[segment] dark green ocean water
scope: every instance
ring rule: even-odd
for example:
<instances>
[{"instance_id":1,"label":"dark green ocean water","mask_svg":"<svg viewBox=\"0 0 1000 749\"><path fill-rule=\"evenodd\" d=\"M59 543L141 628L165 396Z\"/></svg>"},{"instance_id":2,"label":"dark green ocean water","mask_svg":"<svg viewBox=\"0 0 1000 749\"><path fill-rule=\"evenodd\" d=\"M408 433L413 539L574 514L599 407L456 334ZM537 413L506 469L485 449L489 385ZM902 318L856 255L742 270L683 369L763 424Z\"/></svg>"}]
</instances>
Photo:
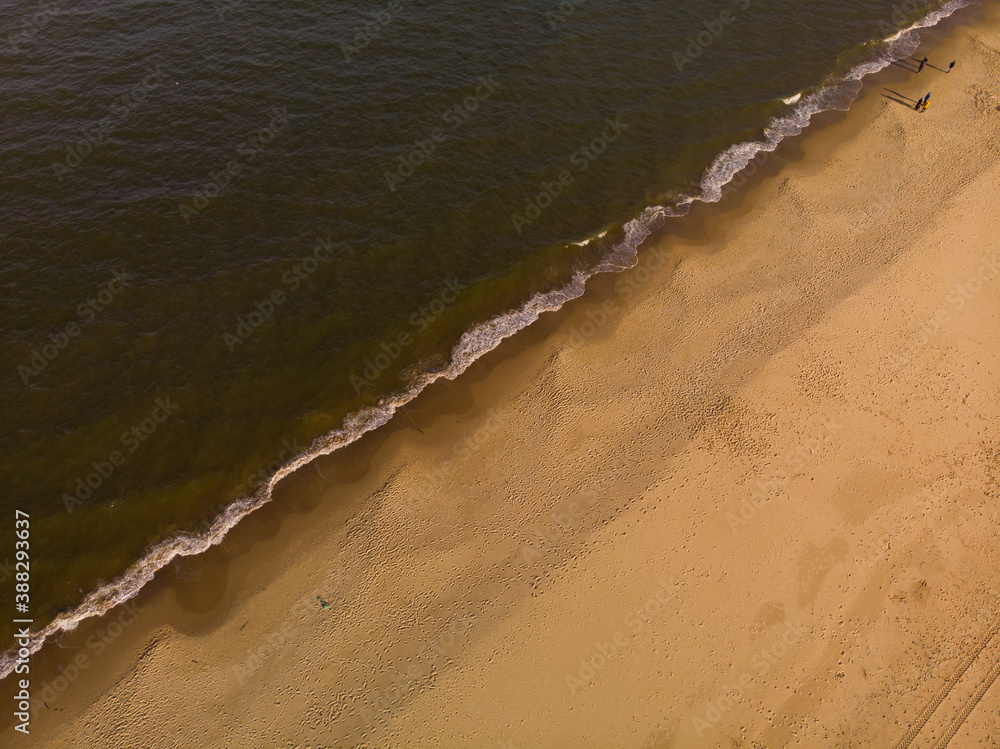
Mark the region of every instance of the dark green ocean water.
<instances>
[{"instance_id":1,"label":"dark green ocean water","mask_svg":"<svg viewBox=\"0 0 1000 749\"><path fill-rule=\"evenodd\" d=\"M61 613L65 624L88 595L103 585L107 601L129 594L174 553L197 551L231 525L248 504L220 513L244 496L265 497L268 476L299 453L342 441L386 418L379 399L412 393L436 373L455 376L482 351L577 293L589 269L626 267L637 243L679 205L717 190L754 152L800 130L814 111L848 106L862 72L885 65L886 37L938 4L881 0L507 1L472 3L459 0L325 3L66 0L6 6L0 27L2 168L0 172L0 472L3 482L0 560L14 559L14 509L31 514L31 613L39 629ZM0 647L10 645L15 581L5 573L0 589ZM154 549L143 570L121 575Z\"/></svg>"}]
</instances>

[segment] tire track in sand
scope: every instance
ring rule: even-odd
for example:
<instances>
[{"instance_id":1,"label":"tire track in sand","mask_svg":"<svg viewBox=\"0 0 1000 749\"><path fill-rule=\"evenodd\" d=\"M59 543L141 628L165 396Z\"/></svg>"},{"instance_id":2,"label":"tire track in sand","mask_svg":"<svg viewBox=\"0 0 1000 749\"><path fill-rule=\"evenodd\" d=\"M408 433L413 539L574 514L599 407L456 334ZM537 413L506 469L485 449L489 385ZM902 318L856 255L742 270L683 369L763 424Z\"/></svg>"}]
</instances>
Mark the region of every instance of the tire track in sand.
<instances>
[{"instance_id":1,"label":"tire track in sand","mask_svg":"<svg viewBox=\"0 0 1000 749\"><path fill-rule=\"evenodd\" d=\"M923 728L939 706L948 696L967 671L1000 630L1000 617L963 659L958 669L943 685L921 712L901 740L895 745L894 749L907 749ZM939 746L944 747L947 741Z\"/></svg>"},{"instance_id":2,"label":"tire track in sand","mask_svg":"<svg viewBox=\"0 0 1000 749\"><path fill-rule=\"evenodd\" d=\"M1000 661L998 661L977 688L958 715L952 722L944 736L934 745L934 749L944 749L961 727L989 689L1000 675Z\"/></svg>"}]
</instances>

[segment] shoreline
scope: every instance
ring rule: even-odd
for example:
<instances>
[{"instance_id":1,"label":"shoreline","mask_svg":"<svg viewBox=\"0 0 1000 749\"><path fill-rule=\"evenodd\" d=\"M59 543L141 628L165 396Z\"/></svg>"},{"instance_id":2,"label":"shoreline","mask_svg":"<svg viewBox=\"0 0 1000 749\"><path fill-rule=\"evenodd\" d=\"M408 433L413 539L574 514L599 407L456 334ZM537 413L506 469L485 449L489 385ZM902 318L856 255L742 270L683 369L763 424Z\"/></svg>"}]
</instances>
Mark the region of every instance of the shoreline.
<instances>
[{"instance_id":1,"label":"shoreline","mask_svg":"<svg viewBox=\"0 0 1000 749\"><path fill-rule=\"evenodd\" d=\"M567 324L570 328L574 328L572 321L577 320L576 329L580 331L580 342L574 344L572 341L560 351L550 355L560 362L567 358L573 361L574 366L581 366L579 358L572 355L575 347L594 345L600 345L613 346L611 339L618 327L629 313L634 314L635 305L639 299L645 299L654 294L654 285L648 281L637 284L635 292L622 301L618 308L611 309L603 307L605 300L595 307L591 295L598 297L602 294L607 294L607 287L610 286L614 295L619 278L611 277L602 279L594 284L595 289L588 288L582 299L574 300L574 307L557 316L547 316L526 330L522 334L505 345L505 349L512 348L513 340L521 341L515 348L520 349L516 354L512 351L494 352L496 356L488 355L489 361L485 361L479 368L480 372L466 382L467 377L463 377L461 382L453 383L441 383L432 387L437 389L438 393L427 392L424 399L431 402L414 409L417 419L412 423L434 428L439 432L447 431L442 427L441 423L444 417L440 415L429 417L429 422L425 423L424 418L433 405L440 405L440 403L434 404L434 401L445 401L449 400L443 397L443 391L450 390L455 390L465 393L475 393L475 396L468 396L469 400L475 402L477 411L481 413L486 397L482 391L481 383L496 379L496 372L502 370L509 371L516 368L513 362L519 355L535 360L536 365L539 357L539 352L525 351L535 344L547 345L543 342L551 335L561 330L565 333ZM702 369L707 372L701 381L696 381L701 387L710 388L719 381L725 380L729 386L743 384L743 379L749 375L745 372L739 371L739 368L749 366L745 363L746 355L745 350L742 355L731 355L729 360L724 360L721 364L715 363L717 370L720 366L722 371L712 371L711 366L706 366ZM378 441L378 445L371 448L374 453L380 449L404 455L410 453L421 451L403 444L408 437L414 437L414 433L407 422L396 426L391 433L384 434ZM296 494L318 496L322 493L317 490L315 485L310 485L310 478L301 476L297 477L292 476L288 482L288 486L279 486L276 492L278 496L273 504L277 505L279 496L282 502L293 502L292 497ZM772 307L780 313L784 313L792 310L797 302L815 292L806 285L795 287L793 282L791 290L786 291L783 297L777 294L772 297L763 297L765 301L770 301ZM664 243L679 245L689 244L685 251L672 250L669 255L676 259L677 264L697 262L691 258L697 258L699 251L704 252L705 248L701 247L698 241L687 242L671 240L670 235L656 243L651 243L661 247ZM161 626L154 643L158 647L151 650L157 654L159 662L169 657L164 651L164 648L183 651L182 643L176 642L177 637L169 632L170 628ZM479 441L466 439L463 443L461 436L448 437L444 443L453 446L461 442L461 447L472 453L484 445L491 444L492 440L500 430L494 422L493 430L485 429ZM720 402L710 401L708 411L698 418L703 420L697 424L696 433L701 434L707 429L712 430L716 412L720 408L722 413L727 413L727 407L724 397ZM542 539L550 539L542 545L543 549L535 549L541 552L555 551L557 546L563 541L562 525L557 521L554 527L550 521L547 536L545 532L546 528L543 523ZM362 500L368 497L374 489L370 487L366 490L368 494L363 497L359 494L358 498L352 503L340 497L332 500L350 507L352 512L357 513L362 516L373 511L371 509L365 510L365 504ZM338 463L349 463L349 460L332 459L317 461L318 466L315 472L335 473L339 470ZM280 661L285 647L291 644L291 640L286 644L275 648L275 653L268 657L263 665L253 671L260 674L263 669L273 669L276 659ZM642 258L655 257L655 249L648 248L640 256L639 269L633 269L631 278L638 279L638 271L647 270L650 274L651 279L655 272L660 272L662 281L662 272L646 267ZM281 606L269 605L269 609L273 611L295 611L295 617L305 618L314 614L306 608L300 609L295 607L296 601L292 601L291 607L282 609ZM391 707L390 712L397 713L396 703L402 700L392 700L388 695L394 694L389 686L385 686L380 690L385 702ZM406 526L384 519L375 524L375 528L391 529L397 526L397 532L404 533ZM739 432L734 434L723 434L719 439L720 446L731 446L727 440L731 440L733 445L741 444ZM465 475L469 472L468 458L455 469L463 478L467 486L471 486L472 479ZM255 564L259 566L260 560L250 560L248 555L233 562L233 566L244 566L247 570ZM141 594L140 598L148 601L161 593L165 583L154 593L151 586ZM441 617L439 622L441 632L448 633L453 617ZM263 518L258 518L258 522L254 523L257 527L248 529L244 535L251 537L262 530ZM289 537L295 537L282 527L274 538L280 538L287 544ZM495 398L493 407L497 408L499 413L507 413L509 418L509 410L504 412L503 405L504 397ZM601 320L599 314L602 310L606 316L611 316L612 322L606 322L599 324L594 320L594 316ZM211 568L212 564L210 559L198 562L191 560L195 567ZM171 608L161 601L154 606L150 604L151 609L155 608L159 612L164 612ZM434 509L441 512L447 511L449 507L449 501L441 501ZM615 516L621 514L626 515L632 510L628 505L617 508ZM316 590L320 590L329 585L328 581L313 580ZM403 461L403 465L398 466L398 470L405 471L405 465L417 465L426 464L415 461ZM583 326L589 321L594 327L594 334L586 335ZM345 533L340 540L346 550L350 545L349 534ZM363 532L359 530L360 522L353 522L352 532L363 535ZM304 560L295 559L292 563L298 569L304 568ZM420 556L419 544L414 543L414 547L410 553ZM728 230L723 226L713 230L725 236ZM364 581L364 575L355 569L356 581ZM248 600L232 602L234 610L241 604L246 605ZM686 343L685 338L679 334L675 341L682 345ZM252 573L246 572L243 577L244 581L249 580ZM867 91L866 99L874 97L874 91ZM606 422L610 415L601 414L600 419ZM574 522L566 521L571 530L575 530ZM294 633L298 633L301 637L302 627L294 628ZM304 532L305 522L296 524L301 526L299 532ZM870 229L870 226L855 227L862 231ZM101 669L108 668L107 661L102 661ZM801 146L806 149L810 149L813 145L806 143ZM242 525L259 513L255 513L243 521ZM225 616L221 618L219 626L223 626L226 620ZM318 504L318 501L307 500L305 504ZM614 481L610 478L606 486L614 486ZM588 525L588 530L592 530L596 534L600 529L596 527L592 529ZM498 559L504 556L498 551L494 551ZM299 595L297 600L308 599L308 596ZM171 621L171 616L166 616L160 621ZM403 515L412 516L413 512L402 512ZM435 486L434 491L441 491L443 487ZM780 349L777 343L772 343L776 350ZM806 436L805 440L814 439L814 436ZM568 508L565 512L570 512L569 518L574 516ZM344 519L346 524L351 519L349 516ZM637 637L641 633L642 628L635 633ZM401 512L399 508L395 508L392 512ZM853 115L849 113L846 118L851 119ZM595 472L584 473L580 475L590 475ZM451 632L453 636L458 637L457 632ZM425 518L424 525L432 525L432 523L427 523ZM861 115L853 114L857 120ZM436 439L440 441L443 437L439 435ZM345 591L345 602L349 596ZM359 452L364 453L366 449L359 449ZM482 620L482 616L477 616L475 619ZM66 700L71 702L71 698L67 695ZM588 312L593 313L590 317L586 316ZM480 420L480 428L485 423ZM70 639L76 636L71 632ZM758 190L760 186L756 186L752 189ZM687 273L691 273L689 264ZM432 657L426 655L423 660ZM380 704L377 700L371 704ZM575 464L572 460L567 465ZM348 492L349 497L355 492ZM473 627L469 632L476 632ZM627 645L633 640L626 640ZM89 672L96 675L96 670ZM443 413L448 414L447 407ZM695 216L692 221L699 220ZM553 477L549 477L549 481L553 481ZM227 545L229 540L222 542ZM321 553L314 549L315 554ZM367 709L373 709L370 704ZM398 711L404 711L401 706ZM395 462L400 463L398 457ZM271 670L266 673L272 675ZM684 388L683 384L677 387ZM320 482L317 478L314 483ZM369 531L370 534L378 531ZM344 585L345 589L351 586ZM196 630L201 627L192 627ZM157 644L166 641L166 644ZM793 289L798 288L798 293ZM474 374L470 371L467 375ZM622 387L620 382L617 387ZM475 508L470 508L471 513ZM267 546L267 541L262 543ZM129 634L130 639L134 634ZM764 178L765 182L770 178ZM665 290L661 288L661 294ZM721 302L725 305L725 299ZM595 373L595 377L601 376ZM385 432L384 428L379 432ZM402 433L406 432L406 438ZM277 571L274 575L280 575ZM239 577L237 574L231 577ZM439 637L445 637L442 633ZM389 641L394 640L390 636ZM151 648L145 648L148 652ZM518 377L519 381L524 378ZM79 635L85 634L80 631ZM370 443L372 440L366 438ZM492 528L495 533L496 528ZM655 625L655 621L650 623ZM551 343L547 344L551 347ZM464 430L456 430L460 432ZM222 550L218 551L222 554Z\"/></svg>"},{"instance_id":2,"label":"shoreline","mask_svg":"<svg viewBox=\"0 0 1000 749\"><path fill-rule=\"evenodd\" d=\"M719 154L703 175L698 195L688 196L672 204L649 206L622 226L623 236L595 266L575 271L570 281L559 288L535 295L519 308L476 324L454 345L448 365L441 370L421 373L406 390L389 394L377 406L348 414L338 429L314 441L307 449L273 473L258 492L230 503L206 531L196 535L184 534L169 537L154 545L118 578L87 595L81 603L33 634L29 649L36 654L49 638L71 631L83 621L105 615L138 595L163 568L180 558L199 556L223 541L238 524L272 500L276 485L313 461L348 446L390 423L399 409L403 409L437 381L455 379L498 346L533 325L545 312L557 312L586 293L588 282L604 274L616 275L638 263L638 249L651 237L670 231L670 219L683 218L694 206L717 203L745 182L734 184L752 163L755 173L761 153L765 162L781 144L809 129L813 118L834 111L847 111L859 95L865 78L889 67L898 55L908 56L917 45L920 31L928 31L978 0L948 0L942 6L881 42L892 43L887 53L853 67L845 76L825 82L819 89L803 97L803 91L785 101L795 109L772 120L763 131L763 139L736 143ZM10 675L16 660L16 648L0 654L0 682ZM587 244L608 234L605 230L579 244Z\"/></svg>"}]
</instances>

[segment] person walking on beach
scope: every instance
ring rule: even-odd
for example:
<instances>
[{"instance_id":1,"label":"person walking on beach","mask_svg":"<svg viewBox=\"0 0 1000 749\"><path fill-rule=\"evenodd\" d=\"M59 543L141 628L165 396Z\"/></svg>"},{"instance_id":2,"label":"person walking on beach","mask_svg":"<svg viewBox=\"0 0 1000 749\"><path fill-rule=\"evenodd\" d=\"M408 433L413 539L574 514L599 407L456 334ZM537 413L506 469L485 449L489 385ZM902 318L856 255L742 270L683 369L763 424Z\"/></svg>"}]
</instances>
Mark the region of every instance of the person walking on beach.
<instances>
[{"instance_id":1,"label":"person walking on beach","mask_svg":"<svg viewBox=\"0 0 1000 749\"><path fill-rule=\"evenodd\" d=\"M948 70L945 72L950 73L955 66L956 62L954 61L952 61L949 66Z\"/></svg>"},{"instance_id":2,"label":"person walking on beach","mask_svg":"<svg viewBox=\"0 0 1000 749\"><path fill-rule=\"evenodd\" d=\"M925 57L919 64L919 66L917 72L918 73L922 72L928 61L928 57Z\"/></svg>"},{"instance_id":3,"label":"person walking on beach","mask_svg":"<svg viewBox=\"0 0 1000 749\"><path fill-rule=\"evenodd\" d=\"M921 112L925 112L929 104L929 100L931 95L930 91L924 98L922 102Z\"/></svg>"}]
</instances>

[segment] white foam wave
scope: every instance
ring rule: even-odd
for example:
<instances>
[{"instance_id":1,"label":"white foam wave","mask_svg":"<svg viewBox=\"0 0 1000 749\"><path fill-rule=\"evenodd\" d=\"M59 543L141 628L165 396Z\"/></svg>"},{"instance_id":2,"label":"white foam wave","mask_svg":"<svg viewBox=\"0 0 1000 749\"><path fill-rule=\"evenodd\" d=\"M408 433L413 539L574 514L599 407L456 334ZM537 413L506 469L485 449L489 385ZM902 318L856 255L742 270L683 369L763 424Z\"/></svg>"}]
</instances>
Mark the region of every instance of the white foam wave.
<instances>
[{"instance_id":1,"label":"white foam wave","mask_svg":"<svg viewBox=\"0 0 1000 749\"><path fill-rule=\"evenodd\" d=\"M162 569L178 557L196 555L219 543L240 520L270 500L273 487L285 477L320 456L334 452L388 422L400 407L414 399L428 386L440 378L454 380L478 359L495 348L503 341L536 321L543 312L557 310L567 302L584 294L586 280L598 273L621 271L636 265L638 247L671 211L662 207L650 207L625 225L622 240L593 268L576 271L568 283L552 291L536 294L518 310L496 316L475 326L463 335L452 351L450 363L444 369L418 374L407 391L384 398L377 406L361 410L346 417L342 427L312 444L309 448L276 471L261 490L252 496L235 501L226 508L207 531L199 535L179 535L157 544L115 581L94 591L75 609L59 616L41 631L33 634L29 648L34 654L47 639L63 631L73 631L82 620L102 615L117 605L133 597ZM0 656L0 680L10 674L15 664L16 652L12 650Z\"/></svg>"},{"instance_id":2,"label":"white foam wave","mask_svg":"<svg viewBox=\"0 0 1000 749\"><path fill-rule=\"evenodd\" d=\"M622 240L593 268L576 271L568 283L552 291L536 294L519 309L490 319L467 331L452 350L450 362L442 369L417 375L409 389L381 400L378 405L349 415L339 429L313 443L310 447L274 473L262 489L229 505L203 534L175 536L152 547L145 556L114 581L93 592L76 608L59 616L41 631L32 634L29 650L36 653L47 639L63 631L73 631L82 620L105 614L119 604L135 596L157 573L177 557L196 555L221 542L229 531L244 517L268 502L277 482L318 457L336 451L388 422L400 407L414 399L428 386L442 377L453 381L478 359L498 346L502 341L535 322L544 312L557 310L567 302L582 295L588 278L600 273L624 271L637 263L637 247L669 217L685 215L694 201L718 202L724 188L760 151L773 151L783 139L801 133L816 113L832 109L846 110L858 95L862 78L891 64L895 56L911 55L918 43L917 30L930 27L977 0L952 0L910 27L884 41L890 42L889 54L858 66L840 81L802 98L793 114L773 120L765 130L763 140L737 144L719 154L702 179L700 195L677 200L673 206L650 206L624 226ZM12 673L18 653L12 649L0 655L0 680ZM606 231L582 244L606 235Z\"/></svg>"},{"instance_id":3,"label":"white foam wave","mask_svg":"<svg viewBox=\"0 0 1000 749\"><path fill-rule=\"evenodd\" d=\"M574 245L581 247L586 246L595 240L600 239L607 235L608 229L602 232L589 238L579 242L573 242Z\"/></svg>"},{"instance_id":4,"label":"white foam wave","mask_svg":"<svg viewBox=\"0 0 1000 749\"><path fill-rule=\"evenodd\" d=\"M797 103L801 99L803 94L801 92L789 97L782 100L786 105L791 105Z\"/></svg>"}]
</instances>

